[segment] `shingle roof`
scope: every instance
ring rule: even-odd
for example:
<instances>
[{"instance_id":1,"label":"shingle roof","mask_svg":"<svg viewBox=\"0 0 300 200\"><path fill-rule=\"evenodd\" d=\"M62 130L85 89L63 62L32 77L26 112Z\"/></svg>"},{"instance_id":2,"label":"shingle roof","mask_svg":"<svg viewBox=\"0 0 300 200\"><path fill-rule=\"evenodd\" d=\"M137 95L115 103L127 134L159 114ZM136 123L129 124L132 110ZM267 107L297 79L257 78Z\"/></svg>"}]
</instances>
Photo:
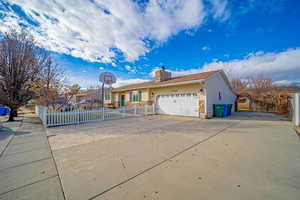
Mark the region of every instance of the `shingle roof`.
<instances>
[{"instance_id":1,"label":"shingle roof","mask_svg":"<svg viewBox=\"0 0 300 200\"><path fill-rule=\"evenodd\" d=\"M156 80L140 83L127 85L116 88L113 89L113 91L125 90L129 90L139 88L146 88L150 87L161 86L174 83L183 82L201 79L205 79L209 76L215 73L221 71L219 70L214 70L216 71L212 71L194 74L182 76L175 77L164 81L154 81Z\"/></svg>"}]
</instances>

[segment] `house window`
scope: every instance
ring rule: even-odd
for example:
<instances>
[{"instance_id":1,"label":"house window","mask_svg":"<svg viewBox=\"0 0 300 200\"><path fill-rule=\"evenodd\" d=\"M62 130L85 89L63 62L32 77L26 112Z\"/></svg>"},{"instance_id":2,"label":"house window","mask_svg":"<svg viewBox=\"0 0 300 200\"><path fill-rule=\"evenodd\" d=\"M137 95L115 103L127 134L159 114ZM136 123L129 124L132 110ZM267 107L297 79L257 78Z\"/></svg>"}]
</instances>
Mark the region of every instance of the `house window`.
<instances>
[{"instance_id":1,"label":"house window","mask_svg":"<svg viewBox=\"0 0 300 200\"><path fill-rule=\"evenodd\" d=\"M111 96L109 91L106 91L104 96L105 100L110 100Z\"/></svg>"},{"instance_id":2,"label":"house window","mask_svg":"<svg viewBox=\"0 0 300 200\"><path fill-rule=\"evenodd\" d=\"M141 92L139 91L134 91L130 93L130 101L133 102L140 102L141 100Z\"/></svg>"},{"instance_id":3,"label":"house window","mask_svg":"<svg viewBox=\"0 0 300 200\"><path fill-rule=\"evenodd\" d=\"M219 100L222 100L221 92L219 92L219 98L218 96Z\"/></svg>"}]
</instances>

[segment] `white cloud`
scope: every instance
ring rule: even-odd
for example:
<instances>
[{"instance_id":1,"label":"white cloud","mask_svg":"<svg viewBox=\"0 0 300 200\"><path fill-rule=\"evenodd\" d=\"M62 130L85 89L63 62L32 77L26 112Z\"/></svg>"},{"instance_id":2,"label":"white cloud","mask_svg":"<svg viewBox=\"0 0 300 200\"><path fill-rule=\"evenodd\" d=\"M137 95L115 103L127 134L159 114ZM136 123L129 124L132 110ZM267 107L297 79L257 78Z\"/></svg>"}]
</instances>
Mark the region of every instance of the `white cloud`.
<instances>
[{"instance_id":1,"label":"white cloud","mask_svg":"<svg viewBox=\"0 0 300 200\"><path fill-rule=\"evenodd\" d=\"M173 76L178 76L197 73L207 71L223 69L229 76L233 77L246 78L250 76L263 75L271 78L277 83L295 83L300 85L300 47L297 48L289 49L285 51L274 53L257 52L248 54L245 58L232 60L225 62L214 60L210 63L202 66L198 68L180 71L171 71ZM157 68L155 68L151 73L152 77Z\"/></svg>"},{"instance_id":2,"label":"white cloud","mask_svg":"<svg viewBox=\"0 0 300 200\"><path fill-rule=\"evenodd\" d=\"M211 49L210 48L206 46L203 46L202 49L203 51L207 51Z\"/></svg>"},{"instance_id":3,"label":"white cloud","mask_svg":"<svg viewBox=\"0 0 300 200\"><path fill-rule=\"evenodd\" d=\"M81 88L88 88L92 87L95 88L100 87L100 84L96 77L90 77L82 75L68 75L66 78L66 83L72 85L72 84L76 84L80 85ZM137 78L129 79L121 79L117 78L117 80L115 84L113 84L113 87L118 87L130 84L140 83L145 82L150 80L146 79Z\"/></svg>"},{"instance_id":4,"label":"white cloud","mask_svg":"<svg viewBox=\"0 0 300 200\"><path fill-rule=\"evenodd\" d=\"M260 74L273 78L275 81L286 80L295 81L295 82L299 81L300 67L300 48L296 48L292 49L288 49L288 50L276 53L267 53L261 52L251 53L247 55L244 59L237 60L233 60L226 62L219 61L210 63L203 66L202 70L206 71L211 70L218 69L222 69L226 72L232 76L237 77L247 78L249 76Z\"/></svg>"},{"instance_id":5,"label":"white cloud","mask_svg":"<svg viewBox=\"0 0 300 200\"><path fill-rule=\"evenodd\" d=\"M104 67L100 66L99 69L100 70L104 70Z\"/></svg>"},{"instance_id":6,"label":"white cloud","mask_svg":"<svg viewBox=\"0 0 300 200\"><path fill-rule=\"evenodd\" d=\"M231 15L230 11L227 6L228 5L228 1L226 0L209 0L210 3L212 7L211 6L210 12L211 12L214 19L218 19L222 21L223 21L227 20L230 16Z\"/></svg>"},{"instance_id":7,"label":"white cloud","mask_svg":"<svg viewBox=\"0 0 300 200\"><path fill-rule=\"evenodd\" d=\"M212 62L217 62L219 60L216 58L212 58Z\"/></svg>"},{"instance_id":8,"label":"white cloud","mask_svg":"<svg viewBox=\"0 0 300 200\"><path fill-rule=\"evenodd\" d=\"M151 50L148 40L150 40L156 43L162 43L172 36L183 30L189 30L197 28L203 23L205 17L211 13L216 20L225 20L228 12L226 9L227 1L210 0L211 4L211 12L207 12L203 0L150 0L142 6L132 0L93 0L89 1L83 0L62 0L58 1L40 0L10 0L11 5L7 7L0 1L0 6L5 8L0 13L2 16L0 23L0 31L6 31L9 26L14 25L18 27L22 24L28 27L34 36L46 49L61 53L67 54L94 62L112 63L119 58L120 53L123 55L126 61L134 61ZM12 4L16 4L22 8L27 17L21 16L11 8Z\"/></svg>"},{"instance_id":9,"label":"white cloud","mask_svg":"<svg viewBox=\"0 0 300 200\"><path fill-rule=\"evenodd\" d=\"M83 75L84 76L68 75L66 78L66 83L71 85L76 84L77 84L81 87L83 88L98 87L99 85L99 81L96 79L92 79L88 77Z\"/></svg>"},{"instance_id":10,"label":"white cloud","mask_svg":"<svg viewBox=\"0 0 300 200\"><path fill-rule=\"evenodd\" d=\"M134 78L136 79L126 79L128 80L122 79L118 79L116 83L112 85L114 86L112 87L118 87L126 85L140 83L145 82L150 80L146 79Z\"/></svg>"},{"instance_id":11,"label":"white cloud","mask_svg":"<svg viewBox=\"0 0 300 200\"><path fill-rule=\"evenodd\" d=\"M127 65L124 66L127 71L134 73L138 72L137 71L134 67Z\"/></svg>"},{"instance_id":12,"label":"white cloud","mask_svg":"<svg viewBox=\"0 0 300 200\"><path fill-rule=\"evenodd\" d=\"M133 70L132 69L132 67L128 65L125 65L125 69L129 71Z\"/></svg>"}]
</instances>

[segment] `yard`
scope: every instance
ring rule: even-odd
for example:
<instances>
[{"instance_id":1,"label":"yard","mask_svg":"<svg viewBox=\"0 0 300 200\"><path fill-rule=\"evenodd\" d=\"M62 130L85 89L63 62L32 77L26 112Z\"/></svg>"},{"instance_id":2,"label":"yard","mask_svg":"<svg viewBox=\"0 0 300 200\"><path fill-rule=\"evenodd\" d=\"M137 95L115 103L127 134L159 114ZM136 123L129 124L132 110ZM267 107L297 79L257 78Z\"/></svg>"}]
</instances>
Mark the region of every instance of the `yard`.
<instances>
[{"instance_id":1,"label":"yard","mask_svg":"<svg viewBox=\"0 0 300 200\"><path fill-rule=\"evenodd\" d=\"M299 155L300 149L298 137L291 127L290 122L284 121L279 116L265 113L239 113L227 119L220 119L202 120L188 117L154 116L139 117L50 128L46 130L60 176L65 194L67 199L118 199L122 200L159 199L252 199L300 199L300 159Z\"/></svg>"}]
</instances>

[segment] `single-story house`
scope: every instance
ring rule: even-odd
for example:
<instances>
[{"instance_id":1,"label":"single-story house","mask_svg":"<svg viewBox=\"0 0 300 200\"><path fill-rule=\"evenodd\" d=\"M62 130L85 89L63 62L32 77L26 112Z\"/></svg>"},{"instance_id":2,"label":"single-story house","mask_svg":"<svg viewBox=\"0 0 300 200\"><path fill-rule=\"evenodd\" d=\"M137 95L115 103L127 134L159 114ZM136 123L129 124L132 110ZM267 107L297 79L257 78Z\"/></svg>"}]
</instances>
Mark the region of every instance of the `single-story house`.
<instances>
[{"instance_id":1,"label":"single-story house","mask_svg":"<svg viewBox=\"0 0 300 200\"><path fill-rule=\"evenodd\" d=\"M79 92L79 93L75 95L76 103L91 101L91 102L96 101L100 101L101 99L101 89L86 89L88 90L83 90Z\"/></svg>"},{"instance_id":2,"label":"single-story house","mask_svg":"<svg viewBox=\"0 0 300 200\"><path fill-rule=\"evenodd\" d=\"M97 88L95 89L89 89L80 91L78 94L76 94L72 100L72 103L75 104L81 104L85 105L96 104L101 104L102 100L102 94L101 89Z\"/></svg>"},{"instance_id":3,"label":"single-story house","mask_svg":"<svg viewBox=\"0 0 300 200\"><path fill-rule=\"evenodd\" d=\"M206 72L182 76L172 77L172 73L163 69L155 71L155 80L141 83L128 85L112 89L111 96L110 98L105 98L105 103L112 105L116 107L142 105L154 105L157 114L162 114L197 117L204 118L209 118L213 116L213 104L233 104L232 108L234 109L234 107L236 96L232 89L230 84L224 72L220 70Z\"/></svg>"}]
</instances>

